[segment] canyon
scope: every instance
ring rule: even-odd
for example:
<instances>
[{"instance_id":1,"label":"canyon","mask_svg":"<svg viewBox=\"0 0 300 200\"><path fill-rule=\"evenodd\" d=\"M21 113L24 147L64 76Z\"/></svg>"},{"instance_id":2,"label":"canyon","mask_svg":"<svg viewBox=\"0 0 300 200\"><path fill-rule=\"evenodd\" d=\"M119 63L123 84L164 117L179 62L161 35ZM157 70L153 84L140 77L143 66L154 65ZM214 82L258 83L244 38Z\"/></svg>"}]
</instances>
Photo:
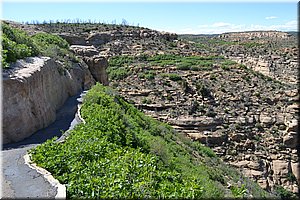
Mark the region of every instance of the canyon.
<instances>
[{"instance_id":1,"label":"canyon","mask_svg":"<svg viewBox=\"0 0 300 200\"><path fill-rule=\"evenodd\" d=\"M297 88L298 80L298 50L295 37L286 33L276 32L229 33L216 36L193 36L189 37L168 33L164 33L144 28L120 26L70 26L66 24L43 24L20 27L32 34L45 31L59 35L71 44L70 49L81 61L74 64L71 69L63 70L60 63L47 57L30 58L17 62L11 69L3 70L3 95L4 99L3 120L3 143L9 143L19 141L54 121L56 111L68 97L74 95L83 89L88 89L98 81L117 90L126 99L148 115L171 125L178 131L195 141L200 142L208 146L226 162L239 169L246 175L259 183L260 187L273 192L277 186L283 186L286 190L299 194L300 173L299 158L297 148L299 144L298 131L299 93ZM197 60L196 64L187 61L189 68L184 69L184 57ZM119 77L112 76L119 69L124 69L124 74ZM205 67L200 64L199 57L210 64ZM150 59L159 55L163 63ZM113 68L111 64L115 57L119 63ZM178 80L172 80L170 74L177 74Z\"/></svg>"}]
</instances>

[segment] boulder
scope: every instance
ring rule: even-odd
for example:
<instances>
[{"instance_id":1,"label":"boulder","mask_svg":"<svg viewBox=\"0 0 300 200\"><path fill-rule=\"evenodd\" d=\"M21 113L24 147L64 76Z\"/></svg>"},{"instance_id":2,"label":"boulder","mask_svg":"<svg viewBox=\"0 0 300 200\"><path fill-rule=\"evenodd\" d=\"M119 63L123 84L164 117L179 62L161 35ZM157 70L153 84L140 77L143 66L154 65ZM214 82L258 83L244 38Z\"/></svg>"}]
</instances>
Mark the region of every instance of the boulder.
<instances>
[{"instance_id":1,"label":"boulder","mask_svg":"<svg viewBox=\"0 0 300 200\"><path fill-rule=\"evenodd\" d=\"M267 189L269 186L268 181L264 179L259 179L257 182L260 186L261 187L264 189Z\"/></svg>"},{"instance_id":2,"label":"boulder","mask_svg":"<svg viewBox=\"0 0 300 200\"><path fill-rule=\"evenodd\" d=\"M112 33L108 31L109 32L102 32L98 33L100 32L90 34L86 39L88 44L91 45L98 46L106 43L112 40Z\"/></svg>"},{"instance_id":3,"label":"boulder","mask_svg":"<svg viewBox=\"0 0 300 200\"><path fill-rule=\"evenodd\" d=\"M251 169L247 168L245 169L243 169L244 175L248 177L252 177L257 178L261 177L263 174L263 172L261 171Z\"/></svg>"},{"instance_id":4,"label":"boulder","mask_svg":"<svg viewBox=\"0 0 300 200\"><path fill-rule=\"evenodd\" d=\"M83 60L87 63L89 71L90 71L93 77L96 81L101 83L104 85L108 85L108 76L106 72L106 68L108 67L108 62L106 58L98 56L95 56L91 57L84 57Z\"/></svg>"},{"instance_id":5,"label":"boulder","mask_svg":"<svg viewBox=\"0 0 300 200\"><path fill-rule=\"evenodd\" d=\"M271 124L275 123L275 119L272 117L273 116L267 113L261 113L259 117L260 122L265 125L273 125Z\"/></svg>"},{"instance_id":6,"label":"boulder","mask_svg":"<svg viewBox=\"0 0 300 200\"><path fill-rule=\"evenodd\" d=\"M295 176L299 184L300 182L300 166L299 162L292 162L291 165L292 172Z\"/></svg>"},{"instance_id":7,"label":"boulder","mask_svg":"<svg viewBox=\"0 0 300 200\"><path fill-rule=\"evenodd\" d=\"M289 172L288 167L289 163L287 161L283 160L273 160L272 162L274 175L281 176L286 176L288 173Z\"/></svg>"},{"instance_id":8,"label":"boulder","mask_svg":"<svg viewBox=\"0 0 300 200\"><path fill-rule=\"evenodd\" d=\"M254 161L250 161L248 164L248 167L255 170L260 170L260 164L259 163Z\"/></svg>"},{"instance_id":9,"label":"boulder","mask_svg":"<svg viewBox=\"0 0 300 200\"><path fill-rule=\"evenodd\" d=\"M66 33L61 33L63 34L59 34L59 36L65 39L69 44L74 45L87 45L87 43L85 39L85 36L81 35L70 34Z\"/></svg>"},{"instance_id":10,"label":"boulder","mask_svg":"<svg viewBox=\"0 0 300 200\"><path fill-rule=\"evenodd\" d=\"M247 167L247 166L249 162L250 161L243 160L241 161L235 162L231 162L230 164L237 167Z\"/></svg>"},{"instance_id":11,"label":"boulder","mask_svg":"<svg viewBox=\"0 0 300 200\"><path fill-rule=\"evenodd\" d=\"M78 45L71 45L70 48L75 54L83 57L91 57L99 54L99 52L94 46Z\"/></svg>"},{"instance_id":12,"label":"boulder","mask_svg":"<svg viewBox=\"0 0 300 200\"><path fill-rule=\"evenodd\" d=\"M297 137L297 133L295 132L289 132L287 135L283 136L283 143L286 147L291 148L296 148L297 146L297 141L298 143Z\"/></svg>"},{"instance_id":13,"label":"boulder","mask_svg":"<svg viewBox=\"0 0 300 200\"><path fill-rule=\"evenodd\" d=\"M286 90L285 93L288 97L294 97L298 95L298 89L294 89L292 90Z\"/></svg>"},{"instance_id":14,"label":"boulder","mask_svg":"<svg viewBox=\"0 0 300 200\"><path fill-rule=\"evenodd\" d=\"M232 135L231 133L229 137L231 141L234 141L239 142L247 137L246 136L246 135L242 133L232 133Z\"/></svg>"},{"instance_id":15,"label":"boulder","mask_svg":"<svg viewBox=\"0 0 300 200\"><path fill-rule=\"evenodd\" d=\"M296 132L297 132L298 128L298 121L295 119L292 120L286 123L287 126L287 130L285 131L289 132L293 132L291 131Z\"/></svg>"}]
</instances>

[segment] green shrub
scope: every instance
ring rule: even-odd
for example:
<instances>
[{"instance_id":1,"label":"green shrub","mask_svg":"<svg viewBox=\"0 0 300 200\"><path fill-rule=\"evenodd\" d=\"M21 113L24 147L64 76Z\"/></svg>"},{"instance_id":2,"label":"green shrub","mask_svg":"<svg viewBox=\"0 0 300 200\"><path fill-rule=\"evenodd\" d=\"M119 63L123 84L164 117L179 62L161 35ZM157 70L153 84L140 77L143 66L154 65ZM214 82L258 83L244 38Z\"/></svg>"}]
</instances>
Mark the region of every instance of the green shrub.
<instances>
[{"instance_id":1,"label":"green shrub","mask_svg":"<svg viewBox=\"0 0 300 200\"><path fill-rule=\"evenodd\" d=\"M221 68L224 70L229 71L230 69L231 68L227 65L221 64Z\"/></svg>"},{"instance_id":2,"label":"green shrub","mask_svg":"<svg viewBox=\"0 0 300 200\"><path fill-rule=\"evenodd\" d=\"M13 28L6 24L2 23L3 34L2 35L2 42L3 46L2 55L2 67L8 67L10 62L14 62L18 59L27 58L25 57L35 56L39 55L48 56L52 58L60 60L64 63L66 68L71 66L70 62L79 62L75 55L69 51L69 44L62 38L56 35L45 33L38 33L32 36L30 36L25 32L16 28Z\"/></svg>"},{"instance_id":3,"label":"green shrub","mask_svg":"<svg viewBox=\"0 0 300 200\"><path fill-rule=\"evenodd\" d=\"M247 47L245 48L250 48L262 46L263 44L258 43L254 42L250 42L246 43L241 43L241 45Z\"/></svg>"},{"instance_id":4,"label":"green shrub","mask_svg":"<svg viewBox=\"0 0 300 200\"><path fill-rule=\"evenodd\" d=\"M151 104L152 102L152 100L151 99L143 98L141 102L143 104Z\"/></svg>"},{"instance_id":5,"label":"green shrub","mask_svg":"<svg viewBox=\"0 0 300 200\"><path fill-rule=\"evenodd\" d=\"M191 69L193 71L197 71L201 70L201 68L197 66L191 66L190 70Z\"/></svg>"},{"instance_id":6,"label":"green shrub","mask_svg":"<svg viewBox=\"0 0 300 200\"><path fill-rule=\"evenodd\" d=\"M178 70L190 70L190 67L191 69L190 63L180 63L177 67Z\"/></svg>"},{"instance_id":7,"label":"green shrub","mask_svg":"<svg viewBox=\"0 0 300 200\"><path fill-rule=\"evenodd\" d=\"M37 54L38 52L37 47L34 43L33 39L24 31L16 28L14 28L5 23L1 22L2 28L2 32L4 37L5 36L10 40L16 43L17 44L23 44L27 46L31 50L33 54Z\"/></svg>"},{"instance_id":8,"label":"green shrub","mask_svg":"<svg viewBox=\"0 0 300 200\"><path fill-rule=\"evenodd\" d=\"M134 57L130 56L114 56L109 59L109 67L117 67L115 68L121 67L125 67L129 65L134 61ZM145 59L144 57L143 59Z\"/></svg>"},{"instance_id":9,"label":"green shrub","mask_svg":"<svg viewBox=\"0 0 300 200\"><path fill-rule=\"evenodd\" d=\"M169 79L173 81L178 81L182 80L181 76L177 74L172 74L172 73L168 75Z\"/></svg>"},{"instance_id":10,"label":"green shrub","mask_svg":"<svg viewBox=\"0 0 300 200\"><path fill-rule=\"evenodd\" d=\"M147 73L146 75L145 73L145 78L149 80L153 80L155 78L155 74L153 73Z\"/></svg>"},{"instance_id":11,"label":"green shrub","mask_svg":"<svg viewBox=\"0 0 300 200\"><path fill-rule=\"evenodd\" d=\"M21 59L26 57L35 56L38 54L37 46L35 45L33 40L23 31L15 28L13 28L3 22L1 23L2 27L2 67L5 68L9 66L9 63L14 62L18 59Z\"/></svg>"},{"instance_id":12,"label":"green shrub","mask_svg":"<svg viewBox=\"0 0 300 200\"><path fill-rule=\"evenodd\" d=\"M57 59L64 60L64 58L68 55L66 54L71 54L68 49L69 49L69 44L62 38L56 35L54 35L46 33L38 33L32 36L32 37L36 44L37 44L38 48L42 55Z\"/></svg>"},{"instance_id":13,"label":"green shrub","mask_svg":"<svg viewBox=\"0 0 300 200\"><path fill-rule=\"evenodd\" d=\"M234 61L230 60L226 60L221 63L221 64L225 66L230 66L231 65L238 64Z\"/></svg>"},{"instance_id":14,"label":"green shrub","mask_svg":"<svg viewBox=\"0 0 300 200\"><path fill-rule=\"evenodd\" d=\"M127 68L123 67L118 67L120 68L108 68L107 72L108 71L109 78L112 80L121 80L125 78L131 74L131 73Z\"/></svg>"},{"instance_id":15,"label":"green shrub","mask_svg":"<svg viewBox=\"0 0 300 200\"><path fill-rule=\"evenodd\" d=\"M36 43L41 47L47 47L51 45L54 45L64 49L68 49L69 47L69 46L68 42L59 36L50 34L48 33L38 33L34 35L33 34L33 38Z\"/></svg>"},{"instance_id":16,"label":"green shrub","mask_svg":"<svg viewBox=\"0 0 300 200\"><path fill-rule=\"evenodd\" d=\"M275 192L279 197L280 195L281 199L290 199L295 198L295 195L291 192L287 190L281 186L275 186Z\"/></svg>"},{"instance_id":17,"label":"green shrub","mask_svg":"<svg viewBox=\"0 0 300 200\"><path fill-rule=\"evenodd\" d=\"M244 198L247 191L247 189L246 189L244 184L243 183L241 187L233 186L230 188L232 193L235 198Z\"/></svg>"},{"instance_id":18,"label":"green shrub","mask_svg":"<svg viewBox=\"0 0 300 200\"><path fill-rule=\"evenodd\" d=\"M207 86L200 81L196 83L196 87L198 94L202 96L203 97L210 97L211 95L211 93Z\"/></svg>"},{"instance_id":19,"label":"green shrub","mask_svg":"<svg viewBox=\"0 0 300 200\"><path fill-rule=\"evenodd\" d=\"M291 181L292 182L296 182L297 180L296 176L291 172L290 171L287 175L287 180Z\"/></svg>"}]
</instances>

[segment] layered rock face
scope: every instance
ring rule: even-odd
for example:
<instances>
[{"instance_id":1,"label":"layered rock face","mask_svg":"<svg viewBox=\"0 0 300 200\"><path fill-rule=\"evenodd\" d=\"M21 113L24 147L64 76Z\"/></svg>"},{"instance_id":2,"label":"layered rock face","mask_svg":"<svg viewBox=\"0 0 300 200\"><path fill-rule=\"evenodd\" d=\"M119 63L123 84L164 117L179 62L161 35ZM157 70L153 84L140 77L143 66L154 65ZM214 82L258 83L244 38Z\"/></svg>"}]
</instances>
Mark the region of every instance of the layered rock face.
<instances>
[{"instance_id":1,"label":"layered rock face","mask_svg":"<svg viewBox=\"0 0 300 200\"><path fill-rule=\"evenodd\" d=\"M291 37L291 35L287 33L278 31L250 31L248 32L243 32L229 33L225 33L218 36L221 38L232 38L230 39L241 38L251 39L258 38L276 38L285 39Z\"/></svg>"},{"instance_id":2,"label":"layered rock face","mask_svg":"<svg viewBox=\"0 0 300 200\"><path fill-rule=\"evenodd\" d=\"M75 45L70 46L71 50L87 64L90 71L93 77L104 85L108 85L108 77L106 71L107 66L108 68L108 62L106 58L98 55L99 53L97 49L93 46Z\"/></svg>"},{"instance_id":3,"label":"layered rock face","mask_svg":"<svg viewBox=\"0 0 300 200\"><path fill-rule=\"evenodd\" d=\"M276 31L254 31L252 32L228 33L219 35L219 38L226 42L232 42L236 45L231 45L219 47L218 50L225 57L245 65L255 71L257 71L265 75L273 78L279 81L289 84L298 84L298 56L297 39L295 36L288 33Z\"/></svg>"},{"instance_id":4,"label":"layered rock face","mask_svg":"<svg viewBox=\"0 0 300 200\"><path fill-rule=\"evenodd\" d=\"M235 46L230 46L226 50L222 50L226 53L222 54L228 58L246 66L265 75L273 78L279 81L289 84L297 84L298 80L298 50L296 47L292 48L282 48L281 51L271 51L267 54L262 50L258 48L254 50L250 51L244 48L239 47Z\"/></svg>"},{"instance_id":5,"label":"layered rock face","mask_svg":"<svg viewBox=\"0 0 300 200\"><path fill-rule=\"evenodd\" d=\"M68 70L64 68L62 63L57 62L47 57L35 57L17 61L12 69L3 71L3 144L20 141L34 133L36 131L48 125L54 121L56 116L56 110L63 105L63 104L68 97L76 94L82 90L90 87L96 82L85 64L73 63L73 66Z\"/></svg>"},{"instance_id":6,"label":"layered rock face","mask_svg":"<svg viewBox=\"0 0 300 200\"><path fill-rule=\"evenodd\" d=\"M129 65L128 70L132 72L126 79L109 82L112 86L117 88L122 95L147 114L171 125L181 133L212 148L217 155L230 164L242 170L244 174L258 182L260 186L269 191L275 191L277 186L282 186L291 192L298 193L300 180L299 167L299 159L297 149L297 135L298 119L297 114L299 106L299 91L292 85L287 85L266 78L262 78L253 71L239 67L239 64L235 64L229 69L222 69L217 60L211 69L198 71L180 70L173 66L159 67L146 63L137 62ZM171 73L179 75L182 79L181 81L172 81L160 74ZM150 71L154 75L153 79L140 76ZM202 92L197 85L202 85L202 88L206 88L206 93ZM144 70L139 69L144 66Z\"/></svg>"}]
</instances>

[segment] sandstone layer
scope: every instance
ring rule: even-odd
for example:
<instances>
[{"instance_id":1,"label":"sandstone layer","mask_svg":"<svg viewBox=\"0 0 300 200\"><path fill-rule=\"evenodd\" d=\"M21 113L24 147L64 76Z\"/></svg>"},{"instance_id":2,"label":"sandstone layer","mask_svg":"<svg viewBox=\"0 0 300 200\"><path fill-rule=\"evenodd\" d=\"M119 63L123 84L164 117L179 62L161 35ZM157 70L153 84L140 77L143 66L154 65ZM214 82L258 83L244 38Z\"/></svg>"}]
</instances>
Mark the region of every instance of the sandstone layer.
<instances>
[{"instance_id":1,"label":"sandstone layer","mask_svg":"<svg viewBox=\"0 0 300 200\"><path fill-rule=\"evenodd\" d=\"M35 57L17 61L9 70L3 70L3 144L20 141L34 133L36 131L47 126L55 120L56 114L56 110L63 105L63 104L68 97L76 94L82 90L91 87L95 82L95 81L87 67L84 63L73 63L73 66L69 69L64 68L63 64L47 57Z\"/></svg>"}]
</instances>

